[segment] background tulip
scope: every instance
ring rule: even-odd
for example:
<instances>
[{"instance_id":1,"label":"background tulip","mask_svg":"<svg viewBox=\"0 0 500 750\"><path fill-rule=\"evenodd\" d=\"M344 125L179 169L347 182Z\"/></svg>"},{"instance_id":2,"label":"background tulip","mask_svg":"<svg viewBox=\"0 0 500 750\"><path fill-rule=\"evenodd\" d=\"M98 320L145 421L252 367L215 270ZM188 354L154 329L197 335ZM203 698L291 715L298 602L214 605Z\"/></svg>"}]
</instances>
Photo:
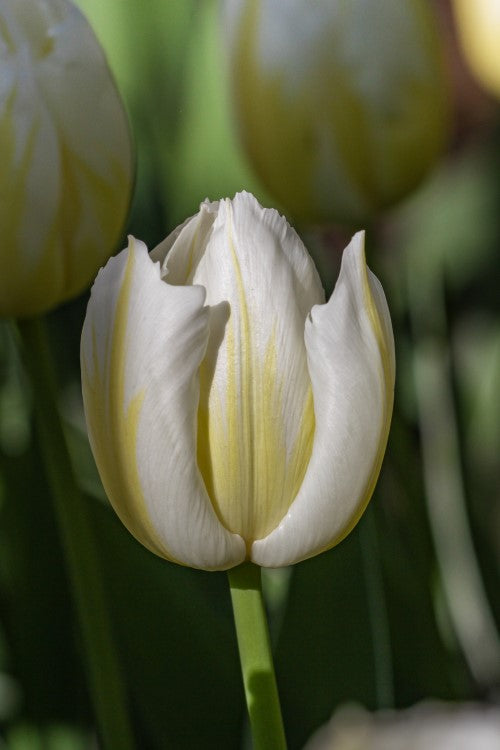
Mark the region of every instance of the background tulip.
<instances>
[{"instance_id":1,"label":"background tulip","mask_svg":"<svg viewBox=\"0 0 500 750\"><path fill-rule=\"evenodd\" d=\"M0 64L2 68L0 91L0 226L2 237L0 256L0 314L23 317L36 315L81 292L90 282L96 271L113 250L124 221L129 202L132 166L131 147L126 117L102 51L90 27L80 12L66 0L3 0L0 6Z\"/></svg>"},{"instance_id":2,"label":"background tulip","mask_svg":"<svg viewBox=\"0 0 500 750\"><path fill-rule=\"evenodd\" d=\"M381 4L355 0L348 3L328 0L311 4L298 0L283 5L273 0L225 0L224 34L228 40L230 72L234 107L242 141L260 179L292 216L305 221L360 223L399 200L417 185L437 158L445 143L448 120L448 96L434 19L425 0L389 0Z\"/></svg>"},{"instance_id":3,"label":"background tulip","mask_svg":"<svg viewBox=\"0 0 500 750\"><path fill-rule=\"evenodd\" d=\"M135 240L100 272L93 288L84 325L81 348L84 402L91 445L107 493L121 520L142 543L158 555L183 564L208 569L227 569L247 559L269 568L296 562L329 548L342 539L358 520L373 490L385 448L392 409L394 358L391 324L382 288L365 266L362 234L357 235L345 252L340 276L330 301L325 304L323 290L311 259L297 235L276 211L263 209L252 196L243 192L232 201L207 202L149 255L144 244Z\"/></svg>"},{"instance_id":4,"label":"background tulip","mask_svg":"<svg viewBox=\"0 0 500 750\"><path fill-rule=\"evenodd\" d=\"M423 748L438 747L444 750L496 750L500 740L500 719L494 707L487 707L472 703L444 703L429 701L398 711L388 711L372 714L358 706L341 706L329 722L318 731L305 746L303 750L345 750L349 748L362 748L366 750L419 750Z\"/></svg>"},{"instance_id":5,"label":"background tulip","mask_svg":"<svg viewBox=\"0 0 500 750\"><path fill-rule=\"evenodd\" d=\"M500 50L498 42L500 30L500 0L476 0L472 3L465 0L454 0L454 5L457 28L464 52L472 70L479 80L486 88L497 96L500 96Z\"/></svg>"}]
</instances>

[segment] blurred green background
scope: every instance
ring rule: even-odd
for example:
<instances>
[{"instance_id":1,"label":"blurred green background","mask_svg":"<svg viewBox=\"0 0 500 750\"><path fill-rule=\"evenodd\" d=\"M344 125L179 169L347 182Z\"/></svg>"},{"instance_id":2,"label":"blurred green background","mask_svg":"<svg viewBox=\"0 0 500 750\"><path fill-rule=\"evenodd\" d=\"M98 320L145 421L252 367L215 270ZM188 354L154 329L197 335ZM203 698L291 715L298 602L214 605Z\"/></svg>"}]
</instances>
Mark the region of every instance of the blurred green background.
<instances>
[{"instance_id":1,"label":"blurred green background","mask_svg":"<svg viewBox=\"0 0 500 750\"><path fill-rule=\"evenodd\" d=\"M397 208L376 219L369 229L368 262L383 283L393 318L398 369L394 418L384 466L369 510L352 534L337 548L286 571L266 571L265 582L285 724L291 750L301 748L309 736L342 703L355 700L370 709L407 706L428 697L456 700L496 701L500 684L500 356L500 107L473 82L460 58L447 3L433 3L440 12L440 34L449 64L453 102L453 130L448 151L421 188ZM107 506L86 440L79 385L79 341L87 295L53 312L49 320L68 439L94 524L139 747L143 750L250 747L226 575L185 570L153 557L128 534ZM106 51L128 110L137 150L136 190L125 234L130 232L153 247L208 196L214 199L251 189L265 206L275 203L251 171L237 140L231 109L215 0L151 0L146 4L133 0L79 0ZM0 734L13 750L87 748L92 739L91 714L66 574L32 422L30 388L19 361L10 327L2 323L0 330ZM338 227L300 227L330 293L349 231Z\"/></svg>"}]
</instances>

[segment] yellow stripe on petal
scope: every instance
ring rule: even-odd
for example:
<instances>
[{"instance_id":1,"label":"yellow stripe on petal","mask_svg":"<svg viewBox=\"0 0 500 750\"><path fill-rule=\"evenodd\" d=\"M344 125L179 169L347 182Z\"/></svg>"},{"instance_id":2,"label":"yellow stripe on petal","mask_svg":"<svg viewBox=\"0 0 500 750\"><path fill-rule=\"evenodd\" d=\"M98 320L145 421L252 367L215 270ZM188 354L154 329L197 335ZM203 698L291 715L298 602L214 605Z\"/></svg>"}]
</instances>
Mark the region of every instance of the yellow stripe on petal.
<instances>
[{"instance_id":1,"label":"yellow stripe on petal","mask_svg":"<svg viewBox=\"0 0 500 750\"><path fill-rule=\"evenodd\" d=\"M363 235L358 233L344 252L340 275L331 298L326 304L313 307L305 328L305 339L315 407L316 424L314 444L303 482L283 521L265 538L252 545L251 558L258 565L274 567L295 563L322 552L339 543L357 523L370 498L380 468L387 439L392 408L395 370L393 337L387 304L380 284L365 266Z\"/></svg>"},{"instance_id":2,"label":"yellow stripe on petal","mask_svg":"<svg viewBox=\"0 0 500 750\"><path fill-rule=\"evenodd\" d=\"M92 447L103 485L113 507L125 526L147 548L158 555L172 560L153 528L148 512L139 477L137 461L137 435L144 393L138 391L127 406L125 402L125 368L130 295L135 263L134 241L131 239L124 275L117 301L111 334L105 344L104 367L100 366L97 345L96 319L92 321L93 352L92 371L88 370L88 363L84 362L82 377L87 420Z\"/></svg>"}]
</instances>

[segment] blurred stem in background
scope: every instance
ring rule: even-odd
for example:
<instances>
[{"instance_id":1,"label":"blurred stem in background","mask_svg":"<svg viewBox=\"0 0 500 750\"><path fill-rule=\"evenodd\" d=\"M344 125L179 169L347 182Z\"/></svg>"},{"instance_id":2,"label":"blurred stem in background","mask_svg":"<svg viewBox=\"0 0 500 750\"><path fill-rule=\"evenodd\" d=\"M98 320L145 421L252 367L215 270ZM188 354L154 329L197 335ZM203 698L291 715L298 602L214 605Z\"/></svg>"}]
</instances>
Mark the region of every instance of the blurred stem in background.
<instances>
[{"instance_id":1,"label":"blurred stem in background","mask_svg":"<svg viewBox=\"0 0 500 750\"><path fill-rule=\"evenodd\" d=\"M378 709L394 708L394 694L392 652L385 592L381 564L379 543L373 505L370 503L360 526L360 532L361 555L364 575L372 641L375 681L375 692Z\"/></svg>"},{"instance_id":2,"label":"blurred stem in background","mask_svg":"<svg viewBox=\"0 0 500 750\"><path fill-rule=\"evenodd\" d=\"M45 466L53 500L53 506L63 545L84 647L84 653L91 696L104 750L132 750L134 746L123 682L111 630L111 624L89 515L75 477L58 413L55 383L47 334L43 319L30 319L18 322L24 358L32 382L39 447Z\"/></svg>"},{"instance_id":3,"label":"blurred stem in background","mask_svg":"<svg viewBox=\"0 0 500 750\"><path fill-rule=\"evenodd\" d=\"M254 750L286 750L286 742L276 681L268 627L262 594L261 568L251 563L245 563L228 571L229 580L246 700L254 744Z\"/></svg>"},{"instance_id":4,"label":"blurred stem in background","mask_svg":"<svg viewBox=\"0 0 500 750\"><path fill-rule=\"evenodd\" d=\"M413 368L416 392L418 421L421 439L422 464L428 515L432 532L442 585L453 628L470 670L478 684L484 689L492 689L500 683L500 641L483 582L469 525L459 447L457 419L452 388L451 366L444 294L444 267L437 268L429 277L419 263L418 257L410 254L408 261L408 301L414 341L413 352Z\"/></svg>"}]
</instances>

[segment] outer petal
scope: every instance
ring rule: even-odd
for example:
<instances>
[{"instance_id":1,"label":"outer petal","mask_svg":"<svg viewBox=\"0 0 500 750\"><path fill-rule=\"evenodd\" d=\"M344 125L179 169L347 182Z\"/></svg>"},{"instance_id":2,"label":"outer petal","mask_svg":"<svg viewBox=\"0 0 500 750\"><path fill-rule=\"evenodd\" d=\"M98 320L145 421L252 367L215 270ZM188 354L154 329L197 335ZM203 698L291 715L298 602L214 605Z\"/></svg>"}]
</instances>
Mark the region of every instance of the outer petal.
<instances>
[{"instance_id":1,"label":"outer petal","mask_svg":"<svg viewBox=\"0 0 500 750\"><path fill-rule=\"evenodd\" d=\"M209 309L204 306L205 293L202 287L176 287L161 281L159 265L151 262L143 243L131 239L128 250L111 260L99 274L93 289L83 330L81 351L84 403L91 444L106 492L119 517L135 537L153 552L174 562L205 569L224 569L237 564L245 558L245 547L241 538L228 532L218 520L212 508L196 464L196 417L199 397L198 370L207 346Z\"/></svg>"},{"instance_id":2,"label":"outer petal","mask_svg":"<svg viewBox=\"0 0 500 750\"><path fill-rule=\"evenodd\" d=\"M356 524L371 496L380 468L388 435L392 410L395 371L392 329L383 291L378 281L365 266L363 233L358 233L345 251L339 280L329 302L313 308L305 329L305 339L313 391L316 427L313 449L307 472L299 492L287 514L276 529L252 546L251 559L259 565L273 567L294 563L324 551L342 540Z\"/></svg>"}]
</instances>

